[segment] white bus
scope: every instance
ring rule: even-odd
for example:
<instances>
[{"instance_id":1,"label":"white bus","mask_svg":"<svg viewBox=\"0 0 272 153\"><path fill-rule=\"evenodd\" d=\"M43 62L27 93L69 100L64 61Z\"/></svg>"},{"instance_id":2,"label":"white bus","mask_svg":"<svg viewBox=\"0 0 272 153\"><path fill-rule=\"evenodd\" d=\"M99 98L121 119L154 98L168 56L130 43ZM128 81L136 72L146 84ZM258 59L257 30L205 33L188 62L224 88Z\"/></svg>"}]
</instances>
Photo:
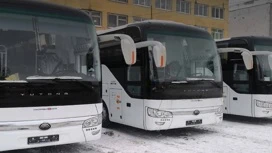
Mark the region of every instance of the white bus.
<instances>
[{"instance_id":1,"label":"white bus","mask_svg":"<svg viewBox=\"0 0 272 153\"><path fill-rule=\"evenodd\" d=\"M0 3L0 151L48 146L90 141L91 140L99 139L101 135L102 110L101 95L101 68L97 38L95 27L90 17L81 11L61 6L46 3L27 0L1 0Z\"/></svg>"},{"instance_id":2,"label":"white bus","mask_svg":"<svg viewBox=\"0 0 272 153\"><path fill-rule=\"evenodd\" d=\"M220 61L215 42L208 32L194 27L176 23L151 20L127 25L103 31L98 31L99 36L111 34L125 34L131 36L136 43L137 51L137 57L135 65L127 65L122 57L120 45L116 43L100 43L100 52L102 67L103 118L102 125L106 127L112 122L123 124L147 130L163 130L201 125L220 123L223 117L222 109L223 103L223 86L222 82ZM166 53L162 50L166 47Z\"/></svg>"},{"instance_id":3,"label":"white bus","mask_svg":"<svg viewBox=\"0 0 272 153\"><path fill-rule=\"evenodd\" d=\"M245 116L252 117L271 117L272 115L272 60L271 56L272 52L272 38L270 37L244 36L246 37L235 37L227 39L221 40L217 40L217 47L219 48L219 52L221 52L221 60L223 73L224 87L224 113L229 114ZM245 57L246 54L249 57Z\"/></svg>"}]
</instances>

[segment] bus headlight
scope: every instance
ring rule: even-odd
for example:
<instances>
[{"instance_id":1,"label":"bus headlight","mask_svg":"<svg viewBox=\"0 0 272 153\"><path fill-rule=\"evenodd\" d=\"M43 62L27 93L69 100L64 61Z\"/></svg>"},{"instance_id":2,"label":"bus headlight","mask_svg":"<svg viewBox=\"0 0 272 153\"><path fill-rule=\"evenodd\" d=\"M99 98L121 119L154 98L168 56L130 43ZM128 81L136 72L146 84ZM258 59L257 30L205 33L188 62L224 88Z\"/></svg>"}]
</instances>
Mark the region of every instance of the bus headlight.
<instances>
[{"instance_id":1,"label":"bus headlight","mask_svg":"<svg viewBox=\"0 0 272 153\"><path fill-rule=\"evenodd\" d=\"M217 114L215 115L222 115L223 111L223 109L220 105L220 107L218 107L215 113Z\"/></svg>"},{"instance_id":2,"label":"bus headlight","mask_svg":"<svg viewBox=\"0 0 272 153\"><path fill-rule=\"evenodd\" d=\"M256 105L257 107L266 108L272 108L272 103L263 101L256 100Z\"/></svg>"},{"instance_id":3,"label":"bus headlight","mask_svg":"<svg viewBox=\"0 0 272 153\"><path fill-rule=\"evenodd\" d=\"M83 128L87 128L96 126L101 124L102 122L102 114L98 114L100 115L93 116L92 118L85 120L83 124Z\"/></svg>"},{"instance_id":4,"label":"bus headlight","mask_svg":"<svg viewBox=\"0 0 272 153\"><path fill-rule=\"evenodd\" d=\"M171 112L167 111L158 110L158 109L149 108L148 107L147 112L150 117L161 118L172 118L173 116L173 114Z\"/></svg>"}]
</instances>

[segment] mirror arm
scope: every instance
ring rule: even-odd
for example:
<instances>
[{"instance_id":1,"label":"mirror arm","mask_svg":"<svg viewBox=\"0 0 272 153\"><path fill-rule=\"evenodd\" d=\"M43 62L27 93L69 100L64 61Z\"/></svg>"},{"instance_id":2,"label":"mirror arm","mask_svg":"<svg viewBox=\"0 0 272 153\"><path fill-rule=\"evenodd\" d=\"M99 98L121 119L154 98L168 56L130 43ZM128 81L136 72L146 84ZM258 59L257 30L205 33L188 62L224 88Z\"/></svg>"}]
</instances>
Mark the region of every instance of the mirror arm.
<instances>
[{"instance_id":1,"label":"mirror arm","mask_svg":"<svg viewBox=\"0 0 272 153\"><path fill-rule=\"evenodd\" d=\"M140 42L135 44L136 46L136 48L153 47L156 46L156 45L161 47L162 45L163 47L162 43L161 43L157 41L143 41L145 42Z\"/></svg>"},{"instance_id":2,"label":"mirror arm","mask_svg":"<svg viewBox=\"0 0 272 153\"><path fill-rule=\"evenodd\" d=\"M111 41L120 41L124 39L125 39L129 40L131 44L134 44L134 40L129 36L124 34L107 34L109 35L105 35L99 36L99 43L101 43Z\"/></svg>"},{"instance_id":3,"label":"mirror arm","mask_svg":"<svg viewBox=\"0 0 272 153\"><path fill-rule=\"evenodd\" d=\"M252 53L251 51L252 55L272 55L272 52L270 51L252 51Z\"/></svg>"},{"instance_id":4,"label":"mirror arm","mask_svg":"<svg viewBox=\"0 0 272 153\"><path fill-rule=\"evenodd\" d=\"M231 53L229 52L237 53L241 53L241 55L243 58L243 60L247 69L250 70L253 68L253 56L252 52L246 49L242 48L222 48L218 49L218 52L221 53ZM249 62L251 63L248 63Z\"/></svg>"},{"instance_id":5,"label":"mirror arm","mask_svg":"<svg viewBox=\"0 0 272 153\"><path fill-rule=\"evenodd\" d=\"M236 53L248 52L252 53L248 50L243 48L219 48L218 51L220 53L229 53L231 52Z\"/></svg>"}]
</instances>

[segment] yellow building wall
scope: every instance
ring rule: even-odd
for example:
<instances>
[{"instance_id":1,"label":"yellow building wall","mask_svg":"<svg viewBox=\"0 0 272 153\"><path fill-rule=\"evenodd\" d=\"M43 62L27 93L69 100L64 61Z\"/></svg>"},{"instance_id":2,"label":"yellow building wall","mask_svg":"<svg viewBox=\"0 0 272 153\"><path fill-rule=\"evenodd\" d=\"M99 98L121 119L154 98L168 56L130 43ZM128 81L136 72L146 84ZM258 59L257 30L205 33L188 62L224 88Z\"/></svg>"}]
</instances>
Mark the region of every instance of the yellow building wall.
<instances>
[{"instance_id":1,"label":"yellow building wall","mask_svg":"<svg viewBox=\"0 0 272 153\"><path fill-rule=\"evenodd\" d=\"M210 33L212 28L220 29L224 29L224 37L228 37L229 30L228 27L228 18L229 18L228 14L229 6L228 7L229 0L187 0L191 2L191 14L186 14L180 13L176 11L176 0L172 0L172 9L171 11L160 9L155 8L155 0L151 0L152 4L152 19L165 20L170 20L186 24L207 27ZM133 22L133 17L140 17L150 19L151 17L151 7L146 7L133 4L133 0L128 0L128 3L124 3L116 2L108 0L47 0L47 1L69 6L77 8L93 10L102 12L102 26L97 28L98 30L103 29L107 29L108 14L111 13L116 14L120 14L128 16L128 23ZM209 16L207 17L198 16L194 15L194 6L196 1L199 3L209 5ZM224 19L215 19L211 17L212 10L211 6L224 7Z\"/></svg>"}]
</instances>

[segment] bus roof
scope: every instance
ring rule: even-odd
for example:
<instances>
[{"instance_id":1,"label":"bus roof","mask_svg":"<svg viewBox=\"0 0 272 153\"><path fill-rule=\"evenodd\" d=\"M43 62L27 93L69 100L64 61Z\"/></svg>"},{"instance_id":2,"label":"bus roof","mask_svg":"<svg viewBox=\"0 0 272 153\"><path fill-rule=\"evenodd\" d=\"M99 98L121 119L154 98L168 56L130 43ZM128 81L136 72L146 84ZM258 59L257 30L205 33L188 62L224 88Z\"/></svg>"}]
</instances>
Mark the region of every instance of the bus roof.
<instances>
[{"instance_id":1,"label":"bus roof","mask_svg":"<svg viewBox=\"0 0 272 153\"><path fill-rule=\"evenodd\" d=\"M48 17L57 18L69 19L77 21L91 22L91 18L85 13L82 11L73 8L55 4L50 3L36 0L1 0L0 3L0 12L12 13L17 14L29 15L40 16Z\"/></svg>"},{"instance_id":2,"label":"bus roof","mask_svg":"<svg viewBox=\"0 0 272 153\"><path fill-rule=\"evenodd\" d=\"M156 20L147 20L145 21L132 23L117 27L106 30L103 30L97 31L98 36L99 35L107 34L109 33L120 30L130 27L138 27L142 29L150 27L159 27L168 26L175 28L175 27L181 29L194 31L202 33L209 34L208 32L200 28L194 27L196 26L187 25L180 23L174 22L174 21Z\"/></svg>"},{"instance_id":3,"label":"bus roof","mask_svg":"<svg viewBox=\"0 0 272 153\"><path fill-rule=\"evenodd\" d=\"M238 37L234 37L222 39L218 39L214 41L219 42L221 42L233 40L244 40L248 41L263 40L268 40L272 41L272 37L264 36L240 36Z\"/></svg>"}]
</instances>

